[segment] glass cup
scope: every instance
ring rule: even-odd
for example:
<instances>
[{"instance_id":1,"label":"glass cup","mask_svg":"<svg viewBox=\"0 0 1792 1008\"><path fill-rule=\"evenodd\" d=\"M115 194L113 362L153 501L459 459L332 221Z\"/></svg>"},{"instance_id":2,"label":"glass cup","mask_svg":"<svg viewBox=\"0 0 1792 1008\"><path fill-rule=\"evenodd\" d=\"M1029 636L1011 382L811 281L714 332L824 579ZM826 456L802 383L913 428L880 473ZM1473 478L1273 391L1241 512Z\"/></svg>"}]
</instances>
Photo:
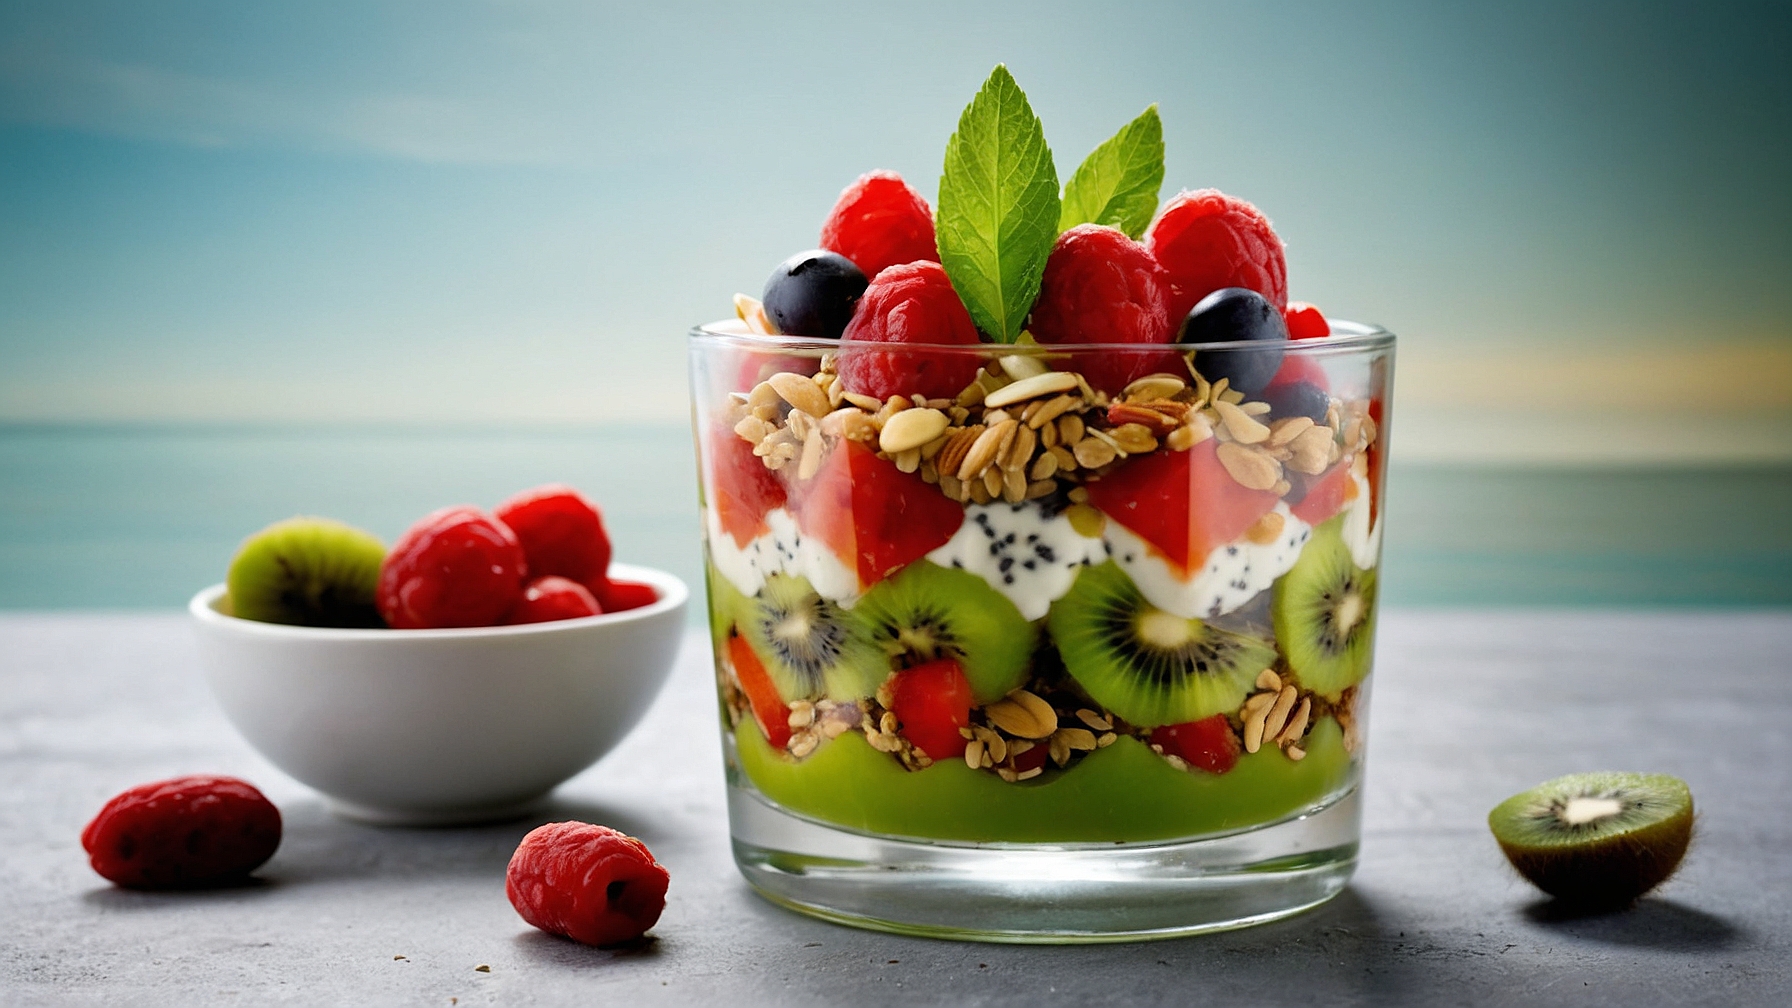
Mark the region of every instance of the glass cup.
<instances>
[{"instance_id":1,"label":"glass cup","mask_svg":"<svg viewBox=\"0 0 1792 1008\"><path fill-rule=\"evenodd\" d=\"M1394 340L1385 330L1334 321L1330 337L1282 343L1176 345L891 345L762 336L730 321L693 330L690 346L710 610L735 857L748 882L774 902L829 920L904 933L1013 942L1109 941L1181 935L1272 920L1321 903L1343 888L1356 862Z\"/></svg>"}]
</instances>

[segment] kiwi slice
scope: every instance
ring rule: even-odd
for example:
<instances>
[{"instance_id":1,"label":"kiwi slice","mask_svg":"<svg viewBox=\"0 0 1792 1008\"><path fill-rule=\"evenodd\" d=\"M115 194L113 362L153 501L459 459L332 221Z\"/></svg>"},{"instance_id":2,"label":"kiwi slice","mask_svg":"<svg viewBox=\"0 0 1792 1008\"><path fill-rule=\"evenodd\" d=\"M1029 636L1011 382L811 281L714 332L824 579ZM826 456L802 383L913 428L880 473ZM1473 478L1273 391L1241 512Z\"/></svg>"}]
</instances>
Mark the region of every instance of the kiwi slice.
<instances>
[{"instance_id":1,"label":"kiwi slice","mask_svg":"<svg viewBox=\"0 0 1792 1008\"><path fill-rule=\"evenodd\" d=\"M1052 605L1047 623L1069 673L1093 699L1134 725L1148 727L1187 722L1238 708L1261 672L1275 661L1275 649L1263 641L1152 607L1128 576L1112 561L1082 570L1068 593Z\"/></svg>"},{"instance_id":2,"label":"kiwi slice","mask_svg":"<svg viewBox=\"0 0 1792 1008\"><path fill-rule=\"evenodd\" d=\"M1609 771L1575 774L1555 779L1509 798L1493 809L1488 818L1489 827L1511 864L1537 887L1567 903L1599 907L1626 905L1662 882L1677 869L1690 843L1694 816L1691 792L1683 781L1668 775Z\"/></svg>"},{"instance_id":3,"label":"kiwi slice","mask_svg":"<svg viewBox=\"0 0 1792 1008\"><path fill-rule=\"evenodd\" d=\"M888 675L889 664L869 639L860 617L818 594L806 578L785 574L770 575L757 597L745 601L737 617L737 628L764 664L785 702L822 696L843 701L869 696Z\"/></svg>"},{"instance_id":4,"label":"kiwi slice","mask_svg":"<svg viewBox=\"0 0 1792 1008\"><path fill-rule=\"evenodd\" d=\"M737 623L743 614L749 611L752 602L715 569L713 565L706 564L706 574L709 623L712 635L712 643L719 649L736 630Z\"/></svg>"},{"instance_id":5,"label":"kiwi slice","mask_svg":"<svg viewBox=\"0 0 1792 1008\"><path fill-rule=\"evenodd\" d=\"M231 612L241 619L307 626L363 628L384 626L375 606L376 589L386 548L374 535L335 520L302 516L274 523L244 541L230 564L226 580Z\"/></svg>"},{"instance_id":6,"label":"kiwi slice","mask_svg":"<svg viewBox=\"0 0 1792 1008\"><path fill-rule=\"evenodd\" d=\"M1318 526L1293 568L1275 586L1271 614L1276 640L1296 678L1309 690L1336 701L1345 689L1363 680L1369 673L1372 658L1376 573L1357 568L1341 534L1341 517Z\"/></svg>"},{"instance_id":7,"label":"kiwi slice","mask_svg":"<svg viewBox=\"0 0 1792 1008\"><path fill-rule=\"evenodd\" d=\"M1037 631L1010 600L990 586L981 575L923 560L912 563L872 588L854 608L868 626L871 639L895 667L904 668L941 658L958 660L979 704L999 699L1025 683Z\"/></svg>"}]
</instances>

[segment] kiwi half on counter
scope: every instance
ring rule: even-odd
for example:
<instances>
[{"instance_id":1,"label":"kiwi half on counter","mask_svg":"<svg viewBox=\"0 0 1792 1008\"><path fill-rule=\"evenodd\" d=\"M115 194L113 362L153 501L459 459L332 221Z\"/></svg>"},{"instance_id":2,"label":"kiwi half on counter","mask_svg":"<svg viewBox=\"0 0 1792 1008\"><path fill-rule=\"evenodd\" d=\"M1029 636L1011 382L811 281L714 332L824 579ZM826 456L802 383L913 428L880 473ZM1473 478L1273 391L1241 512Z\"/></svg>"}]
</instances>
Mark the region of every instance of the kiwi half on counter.
<instances>
[{"instance_id":1,"label":"kiwi half on counter","mask_svg":"<svg viewBox=\"0 0 1792 1008\"><path fill-rule=\"evenodd\" d=\"M1136 726L1149 727L1187 722L1238 708L1262 671L1274 662L1277 653L1269 643L1152 607L1120 567L1111 561L1083 569L1067 594L1053 605L1047 621L1068 672L1095 701Z\"/></svg>"},{"instance_id":2,"label":"kiwi half on counter","mask_svg":"<svg viewBox=\"0 0 1792 1008\"><path fill-rule=\"evenodd\" d=\"M376 628L384 625L375 606L375 594L386 547L372 534L331 519L302 516L279 521L246 539L231 562L226 581L231 613L240 618L264 622L321 627Z\"/></svg>"},{"instance_id":3,"label":"kiwi half on counter","mask_svg":"<svg viewBox=\"0 0 1792 1008\"><path fill-rule=\"evenodd\" d=\"M1352 555L1341 534L1341 519L1332 519L1317 528L1295 564L1275 585L1271 613L1276 639L1292 672L1305 688L1335 701L1347 689L1367 677L1372 657L1376 574L1356 567Z\"/></svg>"},{"instance_id":4,"label":"kiwi half on counter","mask_svg":"<svg viewBox=\"0 0 1792 1008\"><path fill-rule=\"evenodd\" d=\"M1511 864L1537 887L1569 904L1603 908L1627 905L1668 878L1679 866L1691 840L1694 817L1691 793L1684 781L1665 775L1607 771L1575 774L1552 780L1503 801L1488 816L1489 827Z\"/></svg>"},{"instance_id":5,"label":"kiwi half on counter","mask_svg":"<svg viewBox=\"0 0 1792 1008\"><path fill-rule=\"evenodd\" d=\"M1012 602L976 574L919 560L870 589L853 610L867 625L871 640L895 668L905 668L946 657L957 660L979 704L997 700L1024 684L1037 632Z\"/></svg>"},{"instance_id":6,"label":"kiwi half on counter","mask_svg":"<svg viewBox=\"0 0 1792 1008\"><path fill-rule=\"evenodd\" d=\"M741 601L736 616L738 630L761 660L786 703L823 696L843 701L870 695L888 674L888 663L870 640L860 618L817 593L805 577L776 573L768 578L758 596Z\"/></svg>"}]
</instances>

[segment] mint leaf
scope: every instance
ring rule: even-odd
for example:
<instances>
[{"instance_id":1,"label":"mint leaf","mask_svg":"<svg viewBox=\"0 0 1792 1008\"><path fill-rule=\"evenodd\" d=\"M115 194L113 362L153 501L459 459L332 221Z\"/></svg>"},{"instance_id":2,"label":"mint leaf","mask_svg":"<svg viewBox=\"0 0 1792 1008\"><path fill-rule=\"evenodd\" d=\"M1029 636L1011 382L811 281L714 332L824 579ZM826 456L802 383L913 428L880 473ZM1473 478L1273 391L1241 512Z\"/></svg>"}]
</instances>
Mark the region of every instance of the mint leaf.
<instances>
[{"instance_id":1,"label":"mint leaf","mask_svg":"<svg viewBox=\"0 0 1792 1008\"><path fill-rule=\"evenodd\" d=\"M1059 214L1058 180L1040 121L1006 67L998 64L963 114L947 146L939 194L936 229L942 265L978 327L999 343L1015 341L1038 293L1045 262L1056 237Z\"/></svg>"},{"instance_id":2,"label":"mint leaf","mask_svg":"<svg viewBox=\"0 0 1792 1008\"><path fill-rule=\"evenodd\" d=\"M1156 210L1164 172L1164 149L1161 121L1155 103L1088 155L1066 184L1058 226L1060 232L1087 222L1115 227L1136 240L1142 236Z\"/></svg>"}]
</instances>

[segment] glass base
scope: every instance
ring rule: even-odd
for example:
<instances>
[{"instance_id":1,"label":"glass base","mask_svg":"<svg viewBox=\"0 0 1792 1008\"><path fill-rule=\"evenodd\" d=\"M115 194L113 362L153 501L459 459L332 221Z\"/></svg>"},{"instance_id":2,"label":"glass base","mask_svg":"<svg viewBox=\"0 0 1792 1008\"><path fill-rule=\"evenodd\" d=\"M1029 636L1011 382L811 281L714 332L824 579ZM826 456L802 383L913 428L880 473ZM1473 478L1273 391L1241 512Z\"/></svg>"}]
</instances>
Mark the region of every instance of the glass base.
<instances>
[{"instance_id":1,"label":"glass base","mask_svg":"<svg viewBox=\"0 0 1792 1008\"><path fill-rule=\"evenodd\" d=\"M1340 892L1355 868L1360 830L1360 800L1354 787L1326 806L1266 827L1212 838L1145 845L978 845L879 838L831 827L784 812L750 790L729 787L736 864L751 885L772 902L818 918L863 928L928 937L1010 943L1100 943L1170 938L1266 923L1314 907Z\"/></svg>"}]
</instances>

